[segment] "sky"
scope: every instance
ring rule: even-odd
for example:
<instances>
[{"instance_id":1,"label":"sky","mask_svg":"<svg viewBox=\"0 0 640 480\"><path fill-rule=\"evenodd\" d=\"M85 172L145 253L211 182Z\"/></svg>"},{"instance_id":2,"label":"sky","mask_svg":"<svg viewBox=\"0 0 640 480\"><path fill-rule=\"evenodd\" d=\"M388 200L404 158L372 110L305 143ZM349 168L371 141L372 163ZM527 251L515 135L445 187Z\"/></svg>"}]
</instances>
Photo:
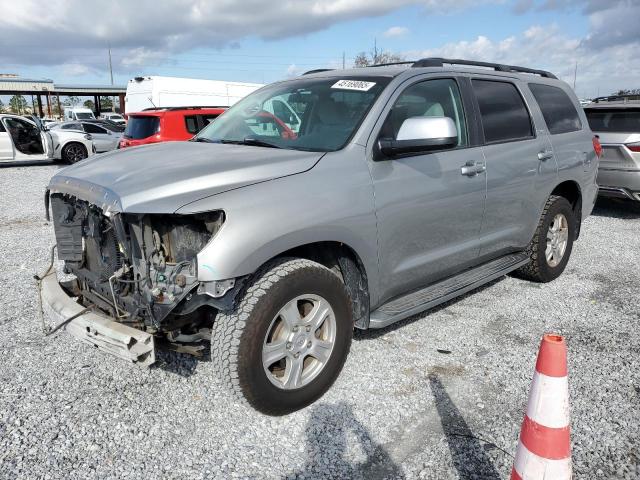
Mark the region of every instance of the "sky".
<instances>
[{"instance_id":1,"label":"sky","mask_svg":"<svg viewBox=\"0 0 640 480\"><path fill-rule=\"evenodd\" d=\"M109 84L108 50L111 46L114 83L122 85L135 76L158 75L266 83L294 76L315 68L342 68L343 62L350 68L357 53L372 51L374 47L400 55L409 60L432 56L490 61L549 70L572 85L577 64L576 91L581 99L609 94L620 89L640 88L640 0L261 0L107 0L19 0L0 0L0 73L14 73L26 78L52 78L56 83Z\"/></svg>"}]
</instances>

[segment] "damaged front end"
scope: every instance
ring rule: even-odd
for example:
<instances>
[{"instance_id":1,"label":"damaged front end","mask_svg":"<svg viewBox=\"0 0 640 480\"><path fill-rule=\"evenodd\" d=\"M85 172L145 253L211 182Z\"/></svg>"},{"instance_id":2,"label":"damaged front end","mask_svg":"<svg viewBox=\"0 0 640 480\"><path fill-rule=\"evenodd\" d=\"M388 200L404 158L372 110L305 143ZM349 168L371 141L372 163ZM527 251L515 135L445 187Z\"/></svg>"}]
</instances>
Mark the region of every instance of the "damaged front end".
<instances>
[{"instance_id":1,"label":"damaged front end","mask_svg":"<svg viewBox=\"0 0 640 480\"><path fill-rule=\"evenodd\" d=\"M172 349L197 355L205 348L201 342L210 338L210 329L217 309L231 307L236 293L242 281L237 279L221 282L198 282L197 255L221 228L225 220L224 211L218 211L188 215L166 214L137 214L113 212L66 193L57 192L51 194L49 199L57 243L58 259L64 261L64 273L73 275L75 279L62 285L69 296L77 297L77 302L83 307L92 307L96 313L108 315L110 321L145 333ZM119 355L131 359L131 355ZM79 323L80 318L71 323Z\"/></svg>"}]
</instances>

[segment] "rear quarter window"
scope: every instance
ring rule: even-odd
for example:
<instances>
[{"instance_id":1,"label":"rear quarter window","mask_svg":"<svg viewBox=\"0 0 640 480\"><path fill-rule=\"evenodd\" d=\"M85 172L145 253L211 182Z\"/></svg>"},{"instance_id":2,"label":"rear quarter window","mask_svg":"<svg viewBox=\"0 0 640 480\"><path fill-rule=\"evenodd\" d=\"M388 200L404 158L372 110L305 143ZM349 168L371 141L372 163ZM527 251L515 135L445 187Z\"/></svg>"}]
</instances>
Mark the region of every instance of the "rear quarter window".
<instances>
[{"instance_id":1,"label":"rear quarter window","mask_svg":"<svg viewBox=\"0 0 640 480\"><path fill-rule=\"evenodd\" d=\"M198 133L199 129L198 127L197 116L193 115L191 116L185 116L185 125L186 129L189 133L194 134Z\"/></svg>"},{"instance_id":2,"label":"rear quarter window","mask_svg":"<svg viewBox=\"0 0 640 480\"><path fill-rule=\"evenodd\" d=\"M529 113L522 97L514 84L507 82L488 80L477 80L473 79L472 84L480 110L482 125L486 143L496 143L526 139L533 137L532 123Z\"/></svg>"},{"instance_id":3,"label":"rear quarter window","mask_svg":"<svg viewBox=\"0 0 640 480\"><path fill-rule=\"evenodd\" d=\"M567 94L560 88L542 84L529 83L529 87L540 108L550 133L553 135L582 130L582 125L578 113L573 103Z\"/></svg>"}]
</instances>

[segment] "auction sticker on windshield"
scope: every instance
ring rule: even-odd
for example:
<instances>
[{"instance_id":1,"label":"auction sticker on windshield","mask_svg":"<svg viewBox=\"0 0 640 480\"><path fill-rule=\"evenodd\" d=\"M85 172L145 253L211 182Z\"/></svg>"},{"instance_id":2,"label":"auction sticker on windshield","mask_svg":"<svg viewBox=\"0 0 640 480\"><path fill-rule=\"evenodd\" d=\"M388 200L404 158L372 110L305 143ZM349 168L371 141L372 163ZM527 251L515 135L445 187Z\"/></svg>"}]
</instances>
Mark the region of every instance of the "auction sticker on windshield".
<instances>
[{"instance_id":1,"label":"auction sticker on windshield","mask_svg":"<svg viewBox=\"0 0 640 480\"><path fill-rule=\"evenodd\" d=\"M371 82L356 80L340 80L334 84L331 88L336 89L341 89L361 91L367 91L373 87L377 83Z\"/></svg>"}]
</instances>

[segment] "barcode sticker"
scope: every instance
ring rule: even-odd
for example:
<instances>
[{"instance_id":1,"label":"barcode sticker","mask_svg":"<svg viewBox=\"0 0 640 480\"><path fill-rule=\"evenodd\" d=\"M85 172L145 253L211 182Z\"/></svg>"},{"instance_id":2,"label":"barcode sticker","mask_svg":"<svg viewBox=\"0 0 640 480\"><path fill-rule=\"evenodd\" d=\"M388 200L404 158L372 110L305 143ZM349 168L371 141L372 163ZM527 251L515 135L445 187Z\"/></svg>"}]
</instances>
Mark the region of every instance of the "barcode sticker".
<instances>
[{"instance_id":1,"label":"barcode sticker","mask_svg":"<svg viewBox=\"0 0 640 480\"><path fill-rule=\"evenodd\" d=\"M331 88L336 89L340 89L362 91L367 91L371 89L376 83L375 82L371 82L356 80L340 80L334 84Z\"/></svg>"}]
</instances>

